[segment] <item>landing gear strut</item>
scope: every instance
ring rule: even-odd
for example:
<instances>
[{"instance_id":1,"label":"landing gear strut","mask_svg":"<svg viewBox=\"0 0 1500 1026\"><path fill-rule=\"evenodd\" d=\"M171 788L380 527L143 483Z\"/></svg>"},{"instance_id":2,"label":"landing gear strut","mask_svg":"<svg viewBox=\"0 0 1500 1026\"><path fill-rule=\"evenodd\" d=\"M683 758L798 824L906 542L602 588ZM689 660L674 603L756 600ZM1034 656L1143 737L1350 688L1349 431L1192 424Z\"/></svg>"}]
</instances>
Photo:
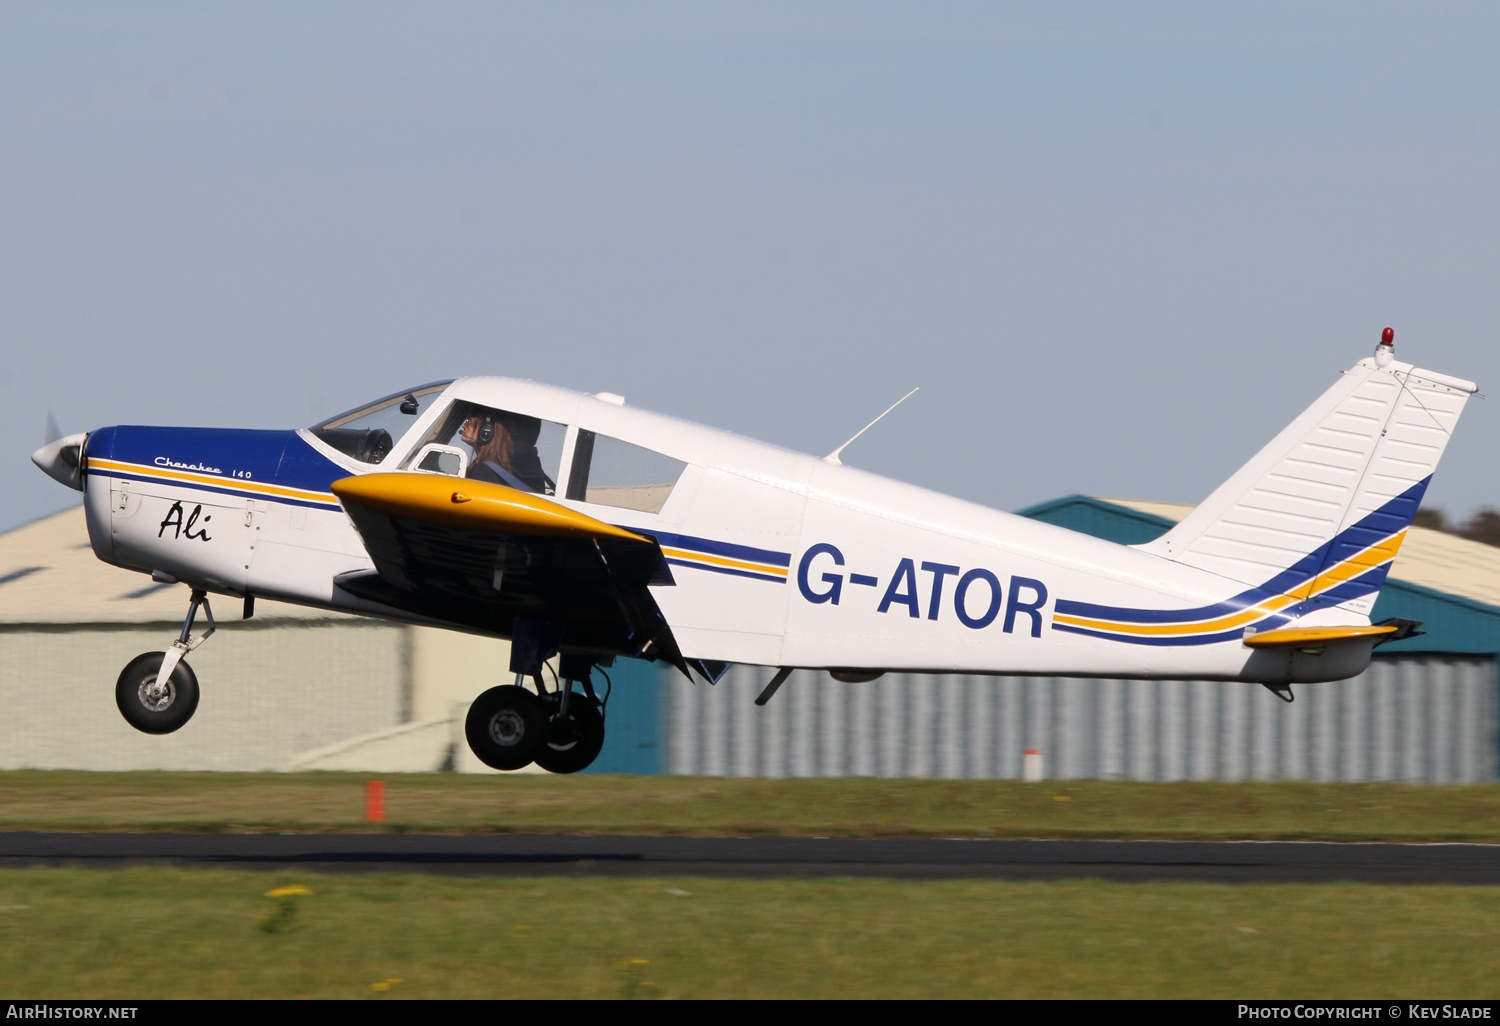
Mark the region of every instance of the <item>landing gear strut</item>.
<instances>
[{"instance_id":1,"label":"landing gear strut","mask_svg":"<svg viewBox=\"0 0 1500 1026\"><path fill-rule=\"evenodd\" d=\"M543 697L549 711L549 732L547 742L535 755L535 763L552 773L574 773L586 768L598 757L605 739L605 726L601 703L594 694L590 679L591 663L583 659L581 668L575 669L568 658L563 657L558 690ZM586 690L581 694L573 691L575 674Z\"/></svg>"},{"instance_id":2,"label":"landing gear strut","mask_svg":"<svg viewBox=\"0 0 1500 1026\"><path fill-rule=\"evenodd\" d=\"M182 727L194 715L199 699L199 689L195 674L183 658L186 653L195 649L217 629L205 591L196 588L191 595L189 609L179 637L167 651L144 653L128 663L117 680L116 691L117 705L128 724L143 732L153 734L171 733ZM200 637L192 638L191 631L200 605L208 620L208 629Z\"/></svg>"}]
</instances>

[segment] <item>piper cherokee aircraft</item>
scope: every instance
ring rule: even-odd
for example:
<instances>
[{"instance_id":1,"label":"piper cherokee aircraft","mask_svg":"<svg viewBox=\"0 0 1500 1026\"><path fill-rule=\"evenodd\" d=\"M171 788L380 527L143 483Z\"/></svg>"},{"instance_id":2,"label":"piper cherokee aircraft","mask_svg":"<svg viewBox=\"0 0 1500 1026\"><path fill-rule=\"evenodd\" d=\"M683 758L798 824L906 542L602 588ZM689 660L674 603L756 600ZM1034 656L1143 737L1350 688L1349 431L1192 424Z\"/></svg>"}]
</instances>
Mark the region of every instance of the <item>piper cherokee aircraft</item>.
<instances>
[{"instance_id":1,"label":"piper cherokee aircraft","mask_svg":"<svg viewBox=\"0 0 1500 1026\"><path fill-rule=\"evenodd\" d=\"M208 594L238 597L248 618L258 597L511 639L514 681L485 690L470 706L465 733L477 757L494 768L573 772L590 764L604 743L604 717L592 673L619 658L659 660L715 683L730 662L777 668L757 702L763 705L794 668L822 669L853 685L892 671L1007 675L1206 679L1261 683L1291 702L1291 685L1351 678L1368 666L1374 646L1416 633L1413 621L1370 622L1369 612L1474 384L1395 361L1391 329L1380 343L1180 524L1150 544L1124 546L980 506L821 459L632 407L613 393L584 394L517 379L473 377L421 385L297 431L114 426L55 440L32 456L41 470L83 493L92 548L101 560L192 588L178 640L125 666L115 700L129 724L150 734L178 730L195 712L200 688L184 657L215 630ZM543 665L556 665L553 687L544 684ZM191 635L200 608L209 629Z\"/></svg>"}]
</instances>

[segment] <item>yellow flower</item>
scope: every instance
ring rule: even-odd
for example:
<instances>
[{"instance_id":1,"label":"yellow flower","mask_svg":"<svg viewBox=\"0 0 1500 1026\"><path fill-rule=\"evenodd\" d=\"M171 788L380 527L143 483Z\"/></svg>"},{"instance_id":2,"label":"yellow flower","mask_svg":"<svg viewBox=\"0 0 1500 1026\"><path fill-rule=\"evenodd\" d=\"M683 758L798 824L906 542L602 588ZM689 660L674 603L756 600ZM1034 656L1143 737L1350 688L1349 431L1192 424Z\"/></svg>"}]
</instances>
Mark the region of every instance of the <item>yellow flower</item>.
<instances>
[{"instance_id":1,"label":"yellow flower","mask_svg":"<svg viewBox=\"0 0 1500 1026\"><path fill-rule=\"evenodd\" d=\"M313 893L309 888L301 885L292 885L271 890L265 893L265 897L276 899L305 895Z\"/></svg>"},{"instance_id":2,"label":"yellow flower","mask_svg":"<svg viewBox=\"0 0 1500 1026\"><path fill-rule=\"evenodd\" d=\"M400 978L389 978L384 981L374 983L371 985L373 990L380 992L389 991L393 985L405 982Z\"/></svg>"}]
</instances>

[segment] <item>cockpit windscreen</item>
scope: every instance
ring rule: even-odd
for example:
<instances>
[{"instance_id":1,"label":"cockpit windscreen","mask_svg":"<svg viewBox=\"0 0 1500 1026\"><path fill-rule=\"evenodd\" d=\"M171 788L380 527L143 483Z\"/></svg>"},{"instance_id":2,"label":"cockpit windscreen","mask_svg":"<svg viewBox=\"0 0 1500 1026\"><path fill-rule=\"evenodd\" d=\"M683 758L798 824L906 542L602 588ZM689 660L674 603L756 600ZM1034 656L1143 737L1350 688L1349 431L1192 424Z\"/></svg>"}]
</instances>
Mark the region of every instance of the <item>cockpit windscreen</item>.
<instances>
[{"instance_id":1,"label":"cockpit windscreen","mask_svg":"<svg viewBox=\"0 0 1500 1026\"><path fill-rule=\"evenodd\" d=\"M380 464L410 427L452 381L431 383L388 396L321 422L310 429L315 436L337 450L363 463Z\"/></svg>"}]
</instances>

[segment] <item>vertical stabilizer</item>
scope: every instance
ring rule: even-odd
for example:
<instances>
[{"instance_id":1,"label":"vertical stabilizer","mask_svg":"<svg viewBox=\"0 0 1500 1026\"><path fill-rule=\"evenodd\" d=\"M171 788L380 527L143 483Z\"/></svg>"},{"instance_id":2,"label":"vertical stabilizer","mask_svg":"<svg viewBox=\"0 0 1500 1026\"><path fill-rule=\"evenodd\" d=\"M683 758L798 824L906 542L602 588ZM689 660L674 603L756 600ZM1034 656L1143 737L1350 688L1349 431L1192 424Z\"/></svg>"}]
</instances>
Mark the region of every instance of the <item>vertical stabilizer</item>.
<instances>
[{"instance_id":1,"label":"vertical stabilizer","mask_svg":"<svg viewBox=\"0 0 1500 1026\"><path fill-rule=\"evenodd\" d=\"M1165 536L1137 548L1249 585L1361 614L1368 613L1467 400L1477 389L1473 383L1395 362L1390 328L1374 356L1360 361L1268 445Z\"/></svg>"}]
</instances>

